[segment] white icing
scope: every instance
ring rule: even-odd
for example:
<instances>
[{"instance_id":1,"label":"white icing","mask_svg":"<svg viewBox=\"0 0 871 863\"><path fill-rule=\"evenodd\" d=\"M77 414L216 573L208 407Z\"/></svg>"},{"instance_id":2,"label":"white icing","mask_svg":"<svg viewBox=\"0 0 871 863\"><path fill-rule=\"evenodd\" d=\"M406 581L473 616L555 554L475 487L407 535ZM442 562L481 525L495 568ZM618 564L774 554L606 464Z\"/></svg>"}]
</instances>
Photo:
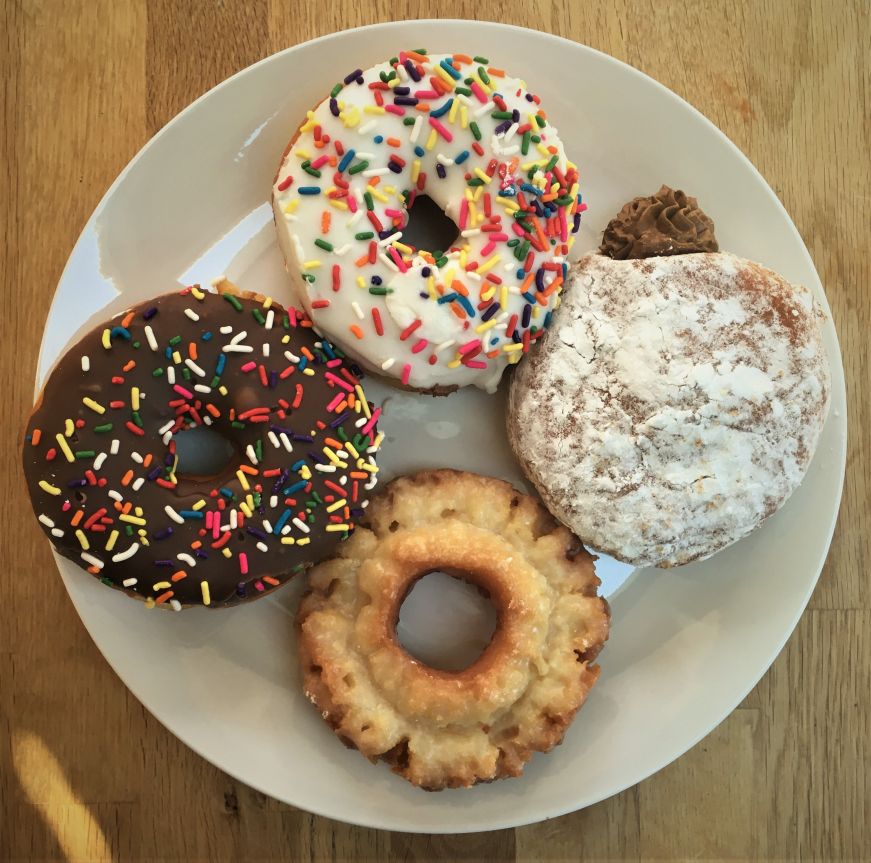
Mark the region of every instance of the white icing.
<instances>
[{"instance_id":1,"label":"white icing","mask_svg":"<svg viewBox=\"0 0 871 863\"><path fill-rule=\"evenodd\" d=\"M521 337L524 306L531 306L530 325L541 329L547 312L558 303L559 289L535 303L521 296L518 286L526 279L517 275L526 259L516 260L508 239L524 242L514 231L515 190L526 182L547 193L558 180L542 171L556 154L556 170L574 178L556 130L548 124L539 129L534 114L540 107L528 99L525 84L517 78L491 76L489 88L475 63L461 66L461 78L473 77L475 84L471 97L451 91L433 97L430 76L452 79L439 65L452 55L432 55L422 81L414 83L402 63L396 67L398 78L390 87L406 86L431 107L428 113L403 105L404 116L383 111L397 97L391 88L381 92L385 108L378 108L370 83L378 83L394 69L386 62L360 73L361 84L351 81L336 95L337 118L327 99L308 114L280 168L272 194L279 240L298 298L321 331L368 368L381 370L418 388L474 384L493 391L507 365L520 358L508 329L512 314L518 316L516 331ZM424 192L459 225L463 198L471 201L461 242L437 268L419 252L402 250L402 220L396 228L387 209L396 211L404 221L406 208L398 195L413 188L420 172L427 176ZM544 262L563 261L573 241L571 230L578 203L577 183L573 178L563 193L572 202L553 206L564 215L564 229L556 218L551 223L557 242L534 252L530 271L535 274ZM370 240L354 237L373 230L363 194L376 176L374 213L390 236L372 238L378 245L375 263L354 263L368 253ZM502 133L495 130L506 120L492 117L494 92L503 97L507 111L519 111L519 120ZM459 304L436 303L438 295L451 295L454 278L468 291L469 307L458 317ZM466 173L475 178L495 158L507 170L503 180L497 172L484 186L468 187ZM521 154L524 123L543 139L537 144L527 139L528 154ZM480 127L482 157L473 150L472 121ZM386 296L369 293L372 277L380 277ZM327 197L342 191L336 184L337 175L351 186L347 197ZM394 154L406 163L400 174L392 171L388 164ZM480 339L480 351L467 356L458 349ZM371 309L378 309L385 334L378 337ZM545 288L561 273L558 269L543 271ZM494 223L484 215L484 195L489 195ZM315 127L331 141L318 147L315 143ZM339 290L333 290L333 266L340 267ZM336 143L347 153L354 151L343 167ZM399 335L418 320L421 324L403 340ZM494 302L500 304L484 323L482 316ZM465 269L475 262L486 271L483 275ZM319 194L299 194L305 187L321 189ZM329 213L329 229L323 233L322 217ZM486 280L487 271L501 280L501 285ZM366 161L369 165L352 175L350 170ZM321 172L320 178L306 172L304 165ZM483 232L480 227L494 224L500 230ZM403 259L399 266L392 257L391 248ZM331 248L319 248L315 240L327 242ZM414 125L404 125L403 118L414 118ZM536 195L520 190L527 201ZM363 310L362 320L352 304Z\"/></svg>"}]
</instances>

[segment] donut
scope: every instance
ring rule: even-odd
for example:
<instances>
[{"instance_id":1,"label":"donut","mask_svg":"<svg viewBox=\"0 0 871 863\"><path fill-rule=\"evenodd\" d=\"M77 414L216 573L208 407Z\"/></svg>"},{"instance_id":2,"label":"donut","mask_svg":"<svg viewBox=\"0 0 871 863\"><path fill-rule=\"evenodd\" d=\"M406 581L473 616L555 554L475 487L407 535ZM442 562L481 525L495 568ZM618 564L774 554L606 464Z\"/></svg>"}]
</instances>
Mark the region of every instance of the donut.
<instances>
[{"instance_id":1,"label":"donut","mask_svg":"<svg viewBox=\"0 0 871 863\"><path fill-rule=\"evenodd\" d=\"M518 492L503 481L451 470L433 470L393 480L371 503L364 522L333 559L314 567L298 613L300 658L305 692L340 738L372 760L384 759L398 775L429 791L520 775L533 753L557 746L600 672L594 661L609 633L609 609L598 595L592 557L566 528L558 524L539 502ZM407 654L395 638L399 609L416 580L435 569L469 581L491 596L499 622L490 644L473 664L458 673L427 667Z\"/></svg>"},{"instance_id":2,"label":"donut","mask_svg":"<svg viewBox=\"0 0 871 863\"><path fill-rule=\"evenodd\" d=\"M727 253L703 253L620 261L596 254L584 257L573 271L550 330L519 369L511 384L507 420L513 453L551 511L590 546L636 566L675 566L708 556L749 534L781 506L800 483L809 466L829 408L830 374L820 327L824 314L809 292L760 265Z\"/></svg>"},{"instance_id":3,"label":"donut","mask_svg":"<svg viewBox=\"0 0 871 863\"><path fill-rule=\"evenodd\" d=\"M566 274L565 260L585 208L578 190L578 169L565 156L563 144L536 96L519 79L490 65L486 57L406 51L369 69L348 70L302 123L286 150L272 189L277 234L298 301L309 313L317 328L370 370L416 390L441 393L472 384L493 392L506 366L517 362L547 325ZM454 222L454 238L446 249L416 248L406 236L416 202L426 196Z\"/></svg>"},{"instance_id":4,"label":"donut","mask_svg":"<svg viewBox=\"0 0 871 863\"><path fill-rule=\"evenodd\" d=\"M367 402L356 367L325 339L316 336L306 315L256 295L241 295L224 281L216 294L193 287L143 303L96 327L64 355L48 378L28 423L23 452L26 481L38 521L57 551L110 586L144 600L149 607L229 606L264 595L330 553L352 532L376 483L379 410ZM187 475L179 465L177 447L181 434L205 425L231 445L234 455L215 476Z\"/></svg>"}]
</instances>

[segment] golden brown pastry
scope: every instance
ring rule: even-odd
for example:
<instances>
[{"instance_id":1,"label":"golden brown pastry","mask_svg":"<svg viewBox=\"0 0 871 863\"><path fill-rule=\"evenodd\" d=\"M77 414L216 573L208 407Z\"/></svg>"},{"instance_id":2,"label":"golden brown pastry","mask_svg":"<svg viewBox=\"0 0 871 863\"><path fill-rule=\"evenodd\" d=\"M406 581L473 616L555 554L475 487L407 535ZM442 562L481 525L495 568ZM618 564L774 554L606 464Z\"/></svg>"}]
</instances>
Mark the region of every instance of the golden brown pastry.
<instances>
[{"instance_id":1,"label":"golden brown pastry","mask_svg":"<svg viewBox=\"0 0 871 863\"><path fill-rule=\"evenodd\" d=\"M366 525L340 546L339 556L314 568L299 612L300 650L305 692L342 740L373 760L382 759L407 780L430 791L519 775L534 751L547 751L558 743L600 673L592 663L608 635L609 613L606 601L598 596L592 557L566 528L558 525L541 504L502 481L452 470L437 470L394 480L369 506ZM499 618L491 644L473 665L457 673L437 670L416 661L398 643L395 630L400 606L417 579L436 569L466 579L490 594Z\"/></svg>"}]
</instances>

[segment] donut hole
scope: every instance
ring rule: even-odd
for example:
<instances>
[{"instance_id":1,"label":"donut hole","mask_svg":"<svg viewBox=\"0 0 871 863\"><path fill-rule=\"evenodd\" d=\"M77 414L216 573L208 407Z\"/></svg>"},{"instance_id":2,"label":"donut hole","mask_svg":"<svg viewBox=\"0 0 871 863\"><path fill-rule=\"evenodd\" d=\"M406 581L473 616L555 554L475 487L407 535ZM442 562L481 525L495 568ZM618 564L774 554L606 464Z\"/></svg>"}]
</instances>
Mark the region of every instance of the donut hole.
<instances>
[{"instance_id":1,"label":"donut hole","mask_svg":"<svg viewBox=\"0 0 871 863\"><path fill-rule=\"evenodd\" d=\"M416 582L400 607L396 630L397 640L404 650L416 660L434 669L447 672L459 672L471 666L485 651L495 632L498 620L496 609L486 593L466 579L463 573L446 573L439 570L423 574Z\"/></svg>"},{"instance_id":2,"label":"donut hole","mask_svg":"<svg viewBox=\"0 0 871 863\"><path fill-rule=\"evenodd\" d=\"M76 491L74 496L76 500L80 503L85 503L87 500L87 496L85 492L80 490Z\"/></svg>"},{"instance_id":3,"label":"donut hole","mask_svg":"<svg viewBox=\"0 0 871 863\"><path fill-rule=\"evenodd\" d=\"M408 222L402 230L402 242L417 249L433 252L444 251L457 244L460 232L456 224L428 195L417 195L407 210Z\"/></svg>"},{"instance_id":4,"label":"donut hole","mask_svg":"<svg viewBox=\"0 0 871 863\"><path fill-rule=\"evenodd\" d=\"M226 473L237 464L237 452L232 442L216 430L204 425L199 425L177 432L173 438L178 459L176 471L177 476L192 479L216 478Z\"/></svg>"}]
</instances>

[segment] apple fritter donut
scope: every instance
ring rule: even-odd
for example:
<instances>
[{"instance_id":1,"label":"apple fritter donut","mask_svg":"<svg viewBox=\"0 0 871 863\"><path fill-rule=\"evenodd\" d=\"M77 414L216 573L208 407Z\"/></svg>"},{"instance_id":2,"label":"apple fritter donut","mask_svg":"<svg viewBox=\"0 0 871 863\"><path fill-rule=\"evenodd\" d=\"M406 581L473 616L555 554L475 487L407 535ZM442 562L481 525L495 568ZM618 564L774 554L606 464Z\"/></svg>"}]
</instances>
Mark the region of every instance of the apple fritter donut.
<instances>
[{"instance_id":1,"label":"apple fritter donut","mask_svg":"<svg viewBox=\"0 0 871 863\"><path fill-rule=\"evenodd\" d=\"M556 746L600 673L594 661L609 633L609 609L598 595L592 557L569 530L559 525L540 503L499 480L452 470L434 470L396 479L371 501L364 524L339 549L338 557L314 567L299 610L300 656L306 694L345 743L373 760L385 759L396 773L426 790L460 787L520 774L534 751L547 751ZM429 668L406 653L395 636L400 606L417 580L436 570L467 580L489 594L499 617L491 643L472 665L458 673Z\"/></svg>"}]
</instances>

